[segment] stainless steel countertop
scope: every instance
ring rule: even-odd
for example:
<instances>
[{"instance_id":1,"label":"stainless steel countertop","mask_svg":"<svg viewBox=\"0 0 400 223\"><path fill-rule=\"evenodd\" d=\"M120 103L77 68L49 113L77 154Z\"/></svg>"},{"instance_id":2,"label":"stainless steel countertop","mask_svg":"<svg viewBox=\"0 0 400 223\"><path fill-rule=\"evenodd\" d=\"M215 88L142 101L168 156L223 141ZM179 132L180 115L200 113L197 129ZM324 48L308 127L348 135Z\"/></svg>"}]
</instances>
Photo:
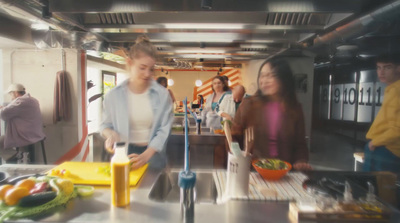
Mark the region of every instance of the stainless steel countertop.
<instances>
[{"instance_id":1,"label":"stainless steel countertop","mask_svg":"<svg viewBox=\"0 0 400 223\"><path fill-rule=\"evenodd\" d=\"M240 223L245 222L266 222L281 223L296 222L290 218L288 210L288 202L277 202L273 201L269 202L249 201L229 201L223 204L195 204L194 218L189 221L184 221L181 216L180 203L161 203L149 199L149 193L153 184L162 170L153 170L149 169L145 174L137 186L131 189L131 203L129 207L123 208L118 208L114 207L110 204L111 196L109 187L97 187L93 196L88 198L77 198L70 201L66 207L61 207L50 216L34 220L42 222L116 222L120 223L127 222L153 223L160 222L194 222L198 223L205 222L209 223L218 222ZM35 171L41 170L45 171L50 169L54 166L48 165L13 165L8 164L0 166L0 171L11 170L15 167L21 168L26 171L29 168ZM398 222L399 216L398 210L391 222ZM24 173L21 171L13 171L15 172ZM202 169L198 171L206 171ZM19 222L26 220L16 221Z\"/></svg>"},{"instance_id":2,"label":"stainless steel countertop","mask_svg":"<svg viewBox=\"0 0 400 223\"><path fill-rule=\"evenodd\" d=\"M48 217L36 220L43 222L122 222L139 223L148 222L182 222L180 207L180 203L163 203L152 201L148 197L151 187L162 170L150 170L149 168L137 186L131 189L131 203L129 207L123 208L118 208L114 207L110 204L111 196L109 187L97 187L93 196L89 198L77 198L69 202L66 208L62 208L54 214ZM204 222L210 223L215 222L228 222L232 223L253 222L274 222L285 223L290 222L288 212L288 202L282 202L230 201L224 204L196 204L195 207L193 222L199 223ZM40 165L37 169L34 165L30 165L36 170L41 168L45 171L53 167ZM0 171L6 168L11 169L14 165L1 165Z\"/></svg>"}]
</instances>

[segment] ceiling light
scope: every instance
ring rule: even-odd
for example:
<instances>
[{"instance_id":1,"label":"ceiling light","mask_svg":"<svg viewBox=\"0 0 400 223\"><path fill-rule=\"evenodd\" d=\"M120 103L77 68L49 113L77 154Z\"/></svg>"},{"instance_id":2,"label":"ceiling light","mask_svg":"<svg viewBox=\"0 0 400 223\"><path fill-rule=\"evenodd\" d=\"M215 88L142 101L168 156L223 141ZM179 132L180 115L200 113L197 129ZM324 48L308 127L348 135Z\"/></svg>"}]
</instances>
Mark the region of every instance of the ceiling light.
<instances>
[{"instance_id":1,"label":"ceiling light","mask_svg":"<svg viewBox=\"0 0 400 223\"><path fill-rule=\"evenodd\" d=\"M42 23L33 23L32 25L31 23L31 28L35 30L49 30L49 25Z\"/></svg>"},{"instance_id":2,"label":"ceiling light","mask_svg":"<svg viewBox=\"0 0 400 223\"><path fill-rule=\"evenodd\" d=\"M265 44L240 44L241 49L242 48L246 48L259 49L266 49L269 47Z\"/></svg>"},{"instance_id":3,"label":"ceiling light","mask_svg":"<svg viewBox=\"0 0 400 223\"><path fill-rule=\"evenodd\" d=\"M168 79L167 83L168 81L168 86L173 86L174 84L174 80L172 79Z\"/></svg>"},{"instance_id":4,"label":"ceiling light","mask_svg":"<svg viewBox=\"0 0 400 223\"><path fill-rule=\"evenodd\" d=\"M313 3L309 1L298 1L293 0L289 1L269 1L267 4L267 11L270 12L313 12L315 11Z\"/></svg>"},{"instance_id":5,"label":"ceiling light","mask_svg":"<svg viewBox=\"0 0 400 223\"><path fill-rule=\"evenodd\" d=\"M246 24L241 24L223 23L167 23L163 26L167 29L209 29L207 30L214 29L226 30L237 29L244 29L245 25Z\"/></svg>"},{"instance_id":6,"label":"ceiling light","mask_svg":"<svg viewBox=\"0 0 400 223\"><path fill-rule=\"evenodd\" d=\"M204 58L209 59L223 59L227 57L225 55L217 54L201 54L201 56L204 60ZM182 55L174 55L175 58L180 58L178 59L187 58L192 58L196 59L200 56L196 54L184 54ZM247 52L247 54L251 55L250 52ZM243 54L245 54L244 52ZM255 54L254 52L253 54Z\"/></svg>"},{"instance_id":7,"label":"ceiling light","mask_svg":"<svg viewBox=\"0 0 400 223\"><path fill-rule=\"evenodd\" d=\"M195 86L199 87L202 86L202 81L198 79L198 80L195 81Z\"/></svg>"},{"instance_id":8,"label":"ceiling light","mask_svg":"<svg viewBox=\"0 0 400 223\"><path fill-rule=\"evenodd\" d=\"M204 53L211 54L224 53L227 51L223 50L214 50L200 49L197 50L195 49L190 50L191 49L187 50L175 50L175 53Z\"/></svg>"}]
</instances>

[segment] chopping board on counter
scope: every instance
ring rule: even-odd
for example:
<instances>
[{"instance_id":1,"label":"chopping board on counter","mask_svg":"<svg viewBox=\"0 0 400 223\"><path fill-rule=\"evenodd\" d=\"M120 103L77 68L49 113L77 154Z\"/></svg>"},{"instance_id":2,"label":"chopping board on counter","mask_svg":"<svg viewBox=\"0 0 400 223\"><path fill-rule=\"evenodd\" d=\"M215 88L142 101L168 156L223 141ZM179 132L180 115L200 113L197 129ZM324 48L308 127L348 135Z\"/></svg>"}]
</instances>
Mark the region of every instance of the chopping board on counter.
<instances>
[{"instance_id":1,"label":"chopping board on counter","mask_svg":"<svg viewBox=\"0 0 400 223\"><path fill-rule=\"evenodd\" d=\"M111 181L111 176L103 171L101 170L110 166L110 162L65 162L55 167L49 171L56 170L60 170L58 171L67 170L71 173L69 177L62 177L70 180L75 184L94 185L110 185ZM148 166L148 163L140 168L130 172L130 186L135 186L139 181L144 174Z\"/></svg>"}]
</instances>

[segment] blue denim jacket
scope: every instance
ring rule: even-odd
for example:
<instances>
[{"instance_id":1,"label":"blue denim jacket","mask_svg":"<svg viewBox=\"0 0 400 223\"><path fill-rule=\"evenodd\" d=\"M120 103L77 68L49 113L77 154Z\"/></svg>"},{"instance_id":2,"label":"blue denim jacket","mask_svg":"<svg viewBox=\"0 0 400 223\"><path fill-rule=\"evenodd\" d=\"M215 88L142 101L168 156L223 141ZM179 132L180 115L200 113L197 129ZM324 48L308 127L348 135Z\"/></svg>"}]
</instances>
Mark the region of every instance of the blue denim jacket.
<instances>
[{"instance_id":1,"label":"blue denim jacket","mask_svg":"<svg viewBox=\"0 0 400 223\"><path fill-rule=\"evenodd\" d=\"M154 116L154 118L148 142L148 146L156 150L157 152L149 161L150 166L157 167L164 167L166 163L166 155L165 151L169 135L170 135L173 119L172 101L167 89L160 85L155 81L153 80L150 85L149 91L150 101ZM100 125L100 133L106 128L109 128L115 131L120 135L121 141L129 142L129 134L130 130L129 121L129 110L127 100L128 80L125 80L124 82L114 88L108 93L105 96L103 104L103 119Z\"/></svg>"}]
</instances>

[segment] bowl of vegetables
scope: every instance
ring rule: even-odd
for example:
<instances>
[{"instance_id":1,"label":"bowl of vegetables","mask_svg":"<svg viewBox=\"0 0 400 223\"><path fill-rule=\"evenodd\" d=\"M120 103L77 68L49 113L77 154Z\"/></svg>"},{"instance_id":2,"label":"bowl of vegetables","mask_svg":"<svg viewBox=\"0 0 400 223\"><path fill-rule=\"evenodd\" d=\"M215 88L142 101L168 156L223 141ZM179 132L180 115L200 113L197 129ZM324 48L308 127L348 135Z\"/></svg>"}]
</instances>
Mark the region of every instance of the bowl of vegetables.
<instances>
[{"instance_id":1,"label":"bowl of vegetables","mask_svg":"<svg viewBox=\"0 0 400 223\"><path fill-rule=\"evenodd\" d=\"M287 174L287 172L291 170L292 167L290 163L277 159L257 159L252 162L253 168L266 180L278 180L280 179Z\"/></svg>"}]
</instances>

